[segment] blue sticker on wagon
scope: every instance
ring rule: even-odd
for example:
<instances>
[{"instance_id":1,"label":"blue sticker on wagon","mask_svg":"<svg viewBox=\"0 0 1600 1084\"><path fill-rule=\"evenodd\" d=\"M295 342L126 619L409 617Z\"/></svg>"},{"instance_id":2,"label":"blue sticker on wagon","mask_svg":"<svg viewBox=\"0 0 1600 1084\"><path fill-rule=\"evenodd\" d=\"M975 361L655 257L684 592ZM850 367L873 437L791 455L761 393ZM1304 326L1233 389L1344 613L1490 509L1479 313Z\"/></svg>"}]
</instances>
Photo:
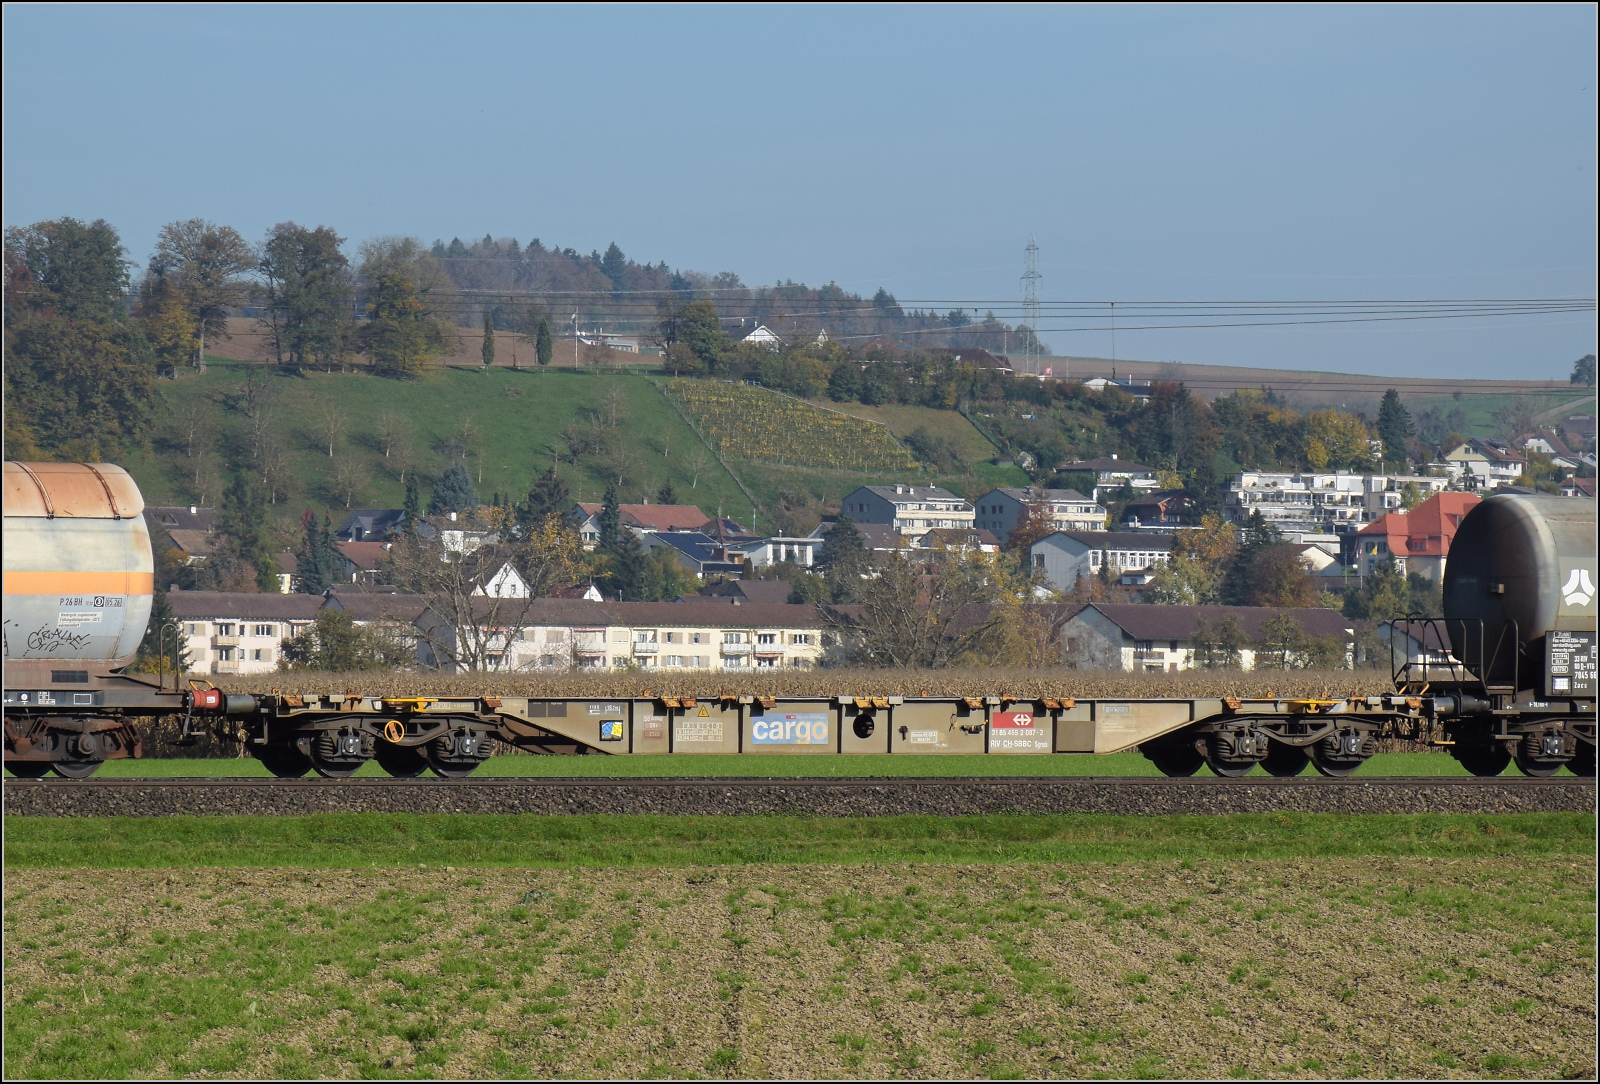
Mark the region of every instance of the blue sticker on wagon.
<instances>
[{"instance_id":1,"label":"blue sticker on wagon","mask_svg":"<svg viewBox=\"0 0 1600 1084\"><path fill-rule=\"evenodd\" d=\"M603 720L600 725L600 741L624 741L624 724L622 720Z\"/></svg>"},{"instance_id":2,"label":"blue sticker on wagon","mask_svg":"<svg viewBox=\"0 0 1600 1084\"><path fill-rule=\"evenodd\" d=\"M755 718L752 723L752 742L758 745L788 745L827 744L830 740L830 723L827 713L786 713L767 715Z\"/></svg>"}]
</instances>

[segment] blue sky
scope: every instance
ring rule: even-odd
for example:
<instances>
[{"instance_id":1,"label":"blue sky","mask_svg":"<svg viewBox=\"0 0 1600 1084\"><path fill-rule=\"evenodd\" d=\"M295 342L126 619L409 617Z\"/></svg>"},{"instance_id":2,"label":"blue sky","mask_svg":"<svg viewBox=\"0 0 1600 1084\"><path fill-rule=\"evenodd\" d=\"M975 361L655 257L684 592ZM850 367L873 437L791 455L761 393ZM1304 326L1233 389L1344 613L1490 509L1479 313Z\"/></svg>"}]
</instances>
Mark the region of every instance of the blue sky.
<instances>
[{"instance_id":1,"label":"blue sky","mask_svg":"<svg viewBox=\"0 0 1600 1084\"><path fill-rule=\"evenodd\" d=\"M141 264L162 222L200 215L257 238L278 221L332 225L354 243L377 234L512 236L589 251L615 240L632 258L706 271L735 270L751 285L789 278L942 303L1016 299L1027 234L1038 236L1043 299L1104 301L1595 296L1596 291L1596 14L1590 7L1149 8L469 7L6 7L4 12L4 221L8 226L64 215L111 220ZM1121 332L1119 356L1444 377L1565 377L1574 358L1596 348L1592 312L1436 327ZM1106 355L1110 336L1102 331L1045 334L1057 351Z\"/></svg>"}]
</instances>

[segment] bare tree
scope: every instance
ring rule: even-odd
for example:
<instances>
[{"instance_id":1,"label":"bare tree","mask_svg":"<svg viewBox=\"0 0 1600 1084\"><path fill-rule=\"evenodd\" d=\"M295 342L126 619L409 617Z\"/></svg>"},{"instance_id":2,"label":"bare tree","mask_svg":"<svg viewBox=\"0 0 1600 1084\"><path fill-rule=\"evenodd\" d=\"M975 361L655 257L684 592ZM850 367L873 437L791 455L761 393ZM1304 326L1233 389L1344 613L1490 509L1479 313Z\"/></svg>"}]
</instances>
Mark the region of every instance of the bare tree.
<instances>
[{"instance_id":1,"label":"bare tree","mask_svg":"<svg viewBox=\"0 0 1600 1084\"><path fill-rule=\"evenodd\" d=\"M389 458L396 442L401 439L410 431L411 423L404 415L392 410L385 410L378 416L378 434L385 458Z\"/></svg>"},{"instance_id":2,"label":"bare tree","mask_svg":"<svg viewBox=\"0 0 1600 1084\"><path fill-rule=\"evenodd\" d=\"M616 430L627 418L626 400L617 385L613 383L608 388L604 396L601 411L607 430Z\"/></svg>"},{"instance_id":3,"label":"bare tree","mask_svg":"<svg viewBox=\"0 0 1600 1084\"><path fill-rule=\"evenodd\" d=\"M321 403L316 416L316 431L319 437L319 443L326 443L330 459L334 457L336 446L345 433L347 422L345 414L333 399L329 398Z\"/></svg>"},{"instance_id":4,"label":"bare tree","mask_svg":"<svg viewBox=\"0 0 1600 1084\"><path fill-rule=\"evenodd\" d=\"M272 426L264 430L257 446L256 465L271 504L276 504L288 498L295 488L297 479L293 466L293 455L280 427Z\"/></svg>"},{"instance_id":5,"label":"bare tree","mask_svg":"<svg viewBox=\"0 0 1600 1084\"><path fill-rule=\"evenodd\" d=\"M691 480L691 489L697 488L698 474L704 471L711 463L711 458L702 445L696 448L689 458L687 464L692 473Z\"/></svg>"},{"instance_id":6,"label":"bare tree","mask_svg":"<svg viewBox=\"0 0 1600 1084\"><path fill-rule=\"evenodd\" d=\"M357 499L365 496L368 477L366 470L354 456L346 454L338 457L333 463L330 478L334 495L342 500L345 508L349 509Z\"/></svg>"},{"instance_id":7,"label":"bare tree","mask_svg":"<svg viewBox=\"0 0 1600 1084\"><path fill-rule=\"evenodd\" d=\"M404 486L407 473L415 469L416 457L408 434L401 434L394 441L387 456L390 469L396 472L400 484Z\"/></svg>"},{"instance_id":8,"label":"bare tree","mask_svg":"<svg viewBox=\"0 0 1600 1084\"><path fill-rule=\"evenodd\" d=\"M387 569L397 587L427 597L427 609L417 621L418 657L441 669L479 671L507 668L510 645L520 636L535 599L501 594L494 589L501 570L514 554L515 545L502 541L469 541L460 524L429 518L425 524L427 530L406 534L390 546Z\"/></svg>"}]
</instances>

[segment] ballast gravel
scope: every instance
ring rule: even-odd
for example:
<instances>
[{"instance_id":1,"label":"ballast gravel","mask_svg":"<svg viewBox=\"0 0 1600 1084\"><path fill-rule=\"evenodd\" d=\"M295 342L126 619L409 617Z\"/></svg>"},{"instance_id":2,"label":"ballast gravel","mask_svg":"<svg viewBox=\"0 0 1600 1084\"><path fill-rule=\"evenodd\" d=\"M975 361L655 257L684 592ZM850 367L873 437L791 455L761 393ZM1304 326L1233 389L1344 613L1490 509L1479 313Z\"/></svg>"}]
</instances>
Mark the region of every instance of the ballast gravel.
<instances>
[{"instance_id":1,"label":"ballast gravel","mask_svg":"<svg viewBox=\"0 0 1600 1084\"><path fill-rule=\"evenodd\" d=\"M1012 779L867 780L677 779L663 780L527 779L431 780L5 780L4 815L67 817L208 815L303 815L334 812L583 815L608 814L870 816L1089 813L1120 815L1199 815L1278 812L1369 814L1595 812L1597 788L1591 779L1285 779L1275 780L1165 779Z\"/></svg>"}]
</instances>

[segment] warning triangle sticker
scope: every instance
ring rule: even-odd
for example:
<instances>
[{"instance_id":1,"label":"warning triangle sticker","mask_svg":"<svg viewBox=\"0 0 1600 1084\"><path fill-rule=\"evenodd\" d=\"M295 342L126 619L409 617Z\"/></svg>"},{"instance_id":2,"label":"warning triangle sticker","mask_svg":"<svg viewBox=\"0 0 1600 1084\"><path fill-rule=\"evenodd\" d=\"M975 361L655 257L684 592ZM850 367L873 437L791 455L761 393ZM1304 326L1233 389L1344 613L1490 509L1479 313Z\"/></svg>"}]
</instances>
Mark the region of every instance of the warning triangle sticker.
<instances>
[{"instance_id":1,"label":"warning triangle sticker","mask_svg":"<svg viewBox=\"0 0 1600 1084\"><path fill-rule=\"evenodd\" d=\"M706 706L700 706L697 717L704 718L710 717Z\"/></svg>"}]
</instances>

